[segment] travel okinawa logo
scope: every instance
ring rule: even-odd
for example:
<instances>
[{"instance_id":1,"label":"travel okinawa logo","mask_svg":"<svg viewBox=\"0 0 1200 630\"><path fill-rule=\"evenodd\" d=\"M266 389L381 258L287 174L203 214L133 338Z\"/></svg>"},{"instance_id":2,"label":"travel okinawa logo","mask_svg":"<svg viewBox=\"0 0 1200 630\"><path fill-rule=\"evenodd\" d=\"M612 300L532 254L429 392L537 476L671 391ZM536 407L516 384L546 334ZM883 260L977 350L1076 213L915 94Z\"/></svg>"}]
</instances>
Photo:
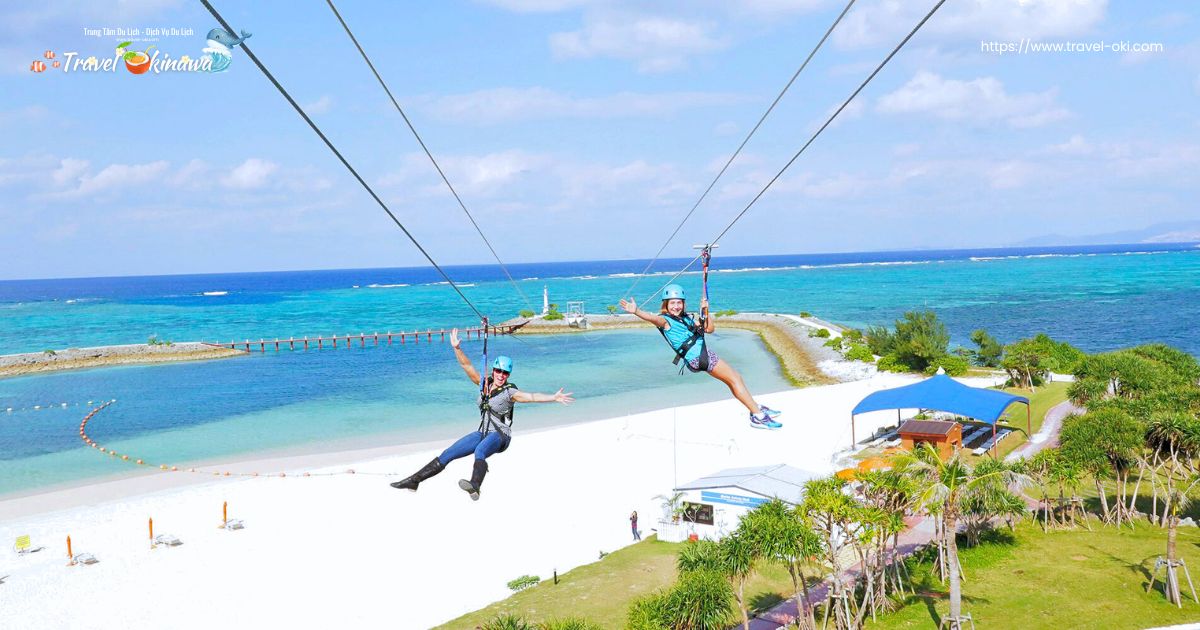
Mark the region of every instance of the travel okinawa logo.
<instances>
[{"instance_id":1,"label":"travel okinawa logo","mask_svg":"<svg viewBox=\"0 0 1200 630\"><path fill-rule=\"evenodd\" d=\"M220 73L228 70L233 60L233 49L244 42L252 34L243 30L236 36L221 28L214 28L206 35L206 44L195 57L185 54L174 56L169 52L159 49L157 43L146 46L131 39L118 43L111 56L100 57L75 51L59 53L47 49L40 59L32 61L29 70L39 74L49 70L58 70L65 74L76 73L116 73L122 68L135 75L169 73ZM142 34L142 29L106 29L85 29L85 33L136 37ZM145 29L146 35L157 36L162 29ZM169 29L175 33L179 29ZM192 29L186 29L189 35Z\"/></svg>"}]
</instances>

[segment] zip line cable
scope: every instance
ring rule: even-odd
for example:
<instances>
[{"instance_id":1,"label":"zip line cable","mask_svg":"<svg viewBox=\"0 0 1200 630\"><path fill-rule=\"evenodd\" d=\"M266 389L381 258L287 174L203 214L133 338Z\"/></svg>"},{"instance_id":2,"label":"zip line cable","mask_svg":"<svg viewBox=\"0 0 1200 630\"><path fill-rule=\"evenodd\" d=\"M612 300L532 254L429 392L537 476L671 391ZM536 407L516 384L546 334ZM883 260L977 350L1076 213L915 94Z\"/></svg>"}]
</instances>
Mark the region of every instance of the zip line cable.
<instances>
[{"instance_id":1,"label":"zip line cable","mask_svg":"<svg viewBox=\"0 0 1200 630\"><path fill-rule=\"evenodd\" d=\"M402 108L386 83L332 1L326 0L328 5L387 95L443 181L486 245L510 282L531 310L536 310L528 297L522 290L506 267L457 192Z\"/></svg>"},{"instance_id":2,"label":"zip line cable","mask_svg":"<svg viewBox=\"0 0 1200 630\"><path fill-rule=\"evenodd\" d=\"M878 74L940 8L947 0L941 0L924 16L908 34L883 60L871 73L829 117L821 126L793 156L716 237L708 242L715 245L754 205L781 176L786 172L807 149L850 103ZM664 284L663 288L675 280L700 258L699 254L679 272ZM662 288L655 292L661 292Z\"/></svg>"},{"instance_id":3,"label":"zip line cable","mask_svg":"<svg viewBox=\"0 0 1200 630\"><path fill-rule=\"evenodd\" d=\"M299 105L243 41L241 46L248 57L270 81L280 93L320 138L331 151L375 201L401 230L460 297L481 320L486 319L483 314L460 289L395 215L385 203ZM236 32L213 6L206 0L199 0L225 30L232 34Z\"/></svg>"},{"instance_id":4,"label":"zip line cable","mask_svg":"<svg viewBox=\"0 0 1200 630\"><path fill-rule=\"evenodd\" d=\"M786 84L717 174L651 260L637 277L631 287L625 292L630 296L641 280L654 264L718 182L780 101L807 66L857 0L850 0L846 5Z\"/></svg>"}]
</instances>

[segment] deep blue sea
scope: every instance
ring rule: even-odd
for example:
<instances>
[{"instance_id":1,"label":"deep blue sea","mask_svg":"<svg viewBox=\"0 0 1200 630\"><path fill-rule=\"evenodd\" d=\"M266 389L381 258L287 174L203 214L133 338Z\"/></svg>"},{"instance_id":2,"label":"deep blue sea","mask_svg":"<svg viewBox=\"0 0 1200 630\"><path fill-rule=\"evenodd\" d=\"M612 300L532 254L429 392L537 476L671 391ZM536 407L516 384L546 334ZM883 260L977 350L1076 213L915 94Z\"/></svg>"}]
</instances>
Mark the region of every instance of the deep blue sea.
<instances>
[{"instance_id":1,"label":"deep blue sea","mask_svg":"<svg viewBox=\"0 0 1200 630\"><path fill-rule=\"evenodd\" d=\"M116 398L119 402L92 422L90 432L98 441L149 460L184 465L284 450L321 450L452 438L475 427L473 386L460 372L446 344L405 344L259 354L231 360L102 369L0 380L0 496L127 473L130 468L83 447L75 431L89 401ZM1174 244L734 257L714 257L709 289L714 309L810 313L849 326L889 324L906 310L930 308L949 326L955 344L967 345L970 331L983 327L1004 342L1043 331L1092 352L1160 340L1200 356L1200 245ZM46 349L143 342L152 334L161 339L219 341L473 326L478 318L431 268L380 269L9 281L0 282L0 353L38 352ZM561 386L576 393L576 406L526 405L519 408L518 427L549 426L725 397L728 391L711 379L676 376L665 344L649 326L643 331L616 331L577 336L498 338L489 349L512 355L517 364L512 380L526 390L551 392ZM589 312L603 312L627 291L646 260L510 264L522 292L540 309L543 287L553 302L584 301ZM445 268L469 299L496 323L529 306L495 265ZM788 386L755 336L734 331L717 335L713 347L742 371L753 391L777 391ZM634 292L644 300L688 261L662 259ZM679 279L691 296L700 294L700 275L691 271ZM481 349L474 339L465 346L474 356Z\"/></svg>"}]
</instances>

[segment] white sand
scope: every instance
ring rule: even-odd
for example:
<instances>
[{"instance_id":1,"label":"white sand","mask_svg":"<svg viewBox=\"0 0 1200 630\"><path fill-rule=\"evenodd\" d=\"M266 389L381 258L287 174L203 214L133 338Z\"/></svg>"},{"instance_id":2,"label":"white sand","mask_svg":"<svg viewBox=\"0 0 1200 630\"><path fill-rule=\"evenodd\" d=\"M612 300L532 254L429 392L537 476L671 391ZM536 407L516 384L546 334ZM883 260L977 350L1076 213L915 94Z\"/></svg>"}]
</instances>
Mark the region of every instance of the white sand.
<instances>
[{"instance_id":1,"label":"white sand","mask_svg":"<svg viewBox=\"0 0 1200 630\"><path fill-rule=\"evenodd\" d=\"M764 395L760 401L783 411L784 429L772 432L750 429L743 409L733 400L640 414L516 436L510 450L493 457L481 500L473 503L455 482L470 475L471 459L458 460L414 494L387 486L400 477L354 476L219 479L149 492L144 478L0 502L0 539L6 547L19 535L28 534L46 550L21 557L6 548L0 551L0 596L0 628L427 628L508 596L505 582L527 573L549 578L632 542L626 517L636 508L646 535L662 513L654 497L694 478L727 467L784 463L815 472L832 472L832 454L850 445L849 410L868 392L915 381L915 377L881 373L867 380ZM410 473L436 455L442 444L418 451L363 460L363 452L350 453L333 470ZM154 517L155 531L182 539L182 547L149 549L147 518ZM859 438L896 419L894 411L859 416ZM67 567L65 537L71 535L75 551L96 554L98 565ZM230 517L246 520L244 531L219 530L222 500L230 503ZM678 430L677 454L672 451L673 424Z\"/></svg>"}]
</instances>

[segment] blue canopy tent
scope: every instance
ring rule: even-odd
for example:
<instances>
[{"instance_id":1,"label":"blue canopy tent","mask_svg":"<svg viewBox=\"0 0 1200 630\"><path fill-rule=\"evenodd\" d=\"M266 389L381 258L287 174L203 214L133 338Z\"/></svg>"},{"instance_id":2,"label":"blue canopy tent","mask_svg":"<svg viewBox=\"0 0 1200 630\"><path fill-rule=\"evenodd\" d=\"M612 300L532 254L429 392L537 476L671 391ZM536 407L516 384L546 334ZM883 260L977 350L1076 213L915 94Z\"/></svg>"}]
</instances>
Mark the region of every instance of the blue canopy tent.
<instances>
[{"instance_id":1,"label":"blue canopy tent","mask_svg":"<svg viewBox=\"0 0 1200 630\"><path fill-rule=\"evenodd\" d=\"M1031 412L1028 398L996 390L971 387L960 383L944 374L939 374L918 383L872 393L859 402L852 411L852 446L856 443L855 432L855 415L862 413L896 408L899 420L899 410L905 408L929 409L948 412L982 421L991 424L995 436L996 422L1007 408L1014 403L1024 403L1027 409L1027 434L1031 432Z\"/></svg>"}]
</instances>

